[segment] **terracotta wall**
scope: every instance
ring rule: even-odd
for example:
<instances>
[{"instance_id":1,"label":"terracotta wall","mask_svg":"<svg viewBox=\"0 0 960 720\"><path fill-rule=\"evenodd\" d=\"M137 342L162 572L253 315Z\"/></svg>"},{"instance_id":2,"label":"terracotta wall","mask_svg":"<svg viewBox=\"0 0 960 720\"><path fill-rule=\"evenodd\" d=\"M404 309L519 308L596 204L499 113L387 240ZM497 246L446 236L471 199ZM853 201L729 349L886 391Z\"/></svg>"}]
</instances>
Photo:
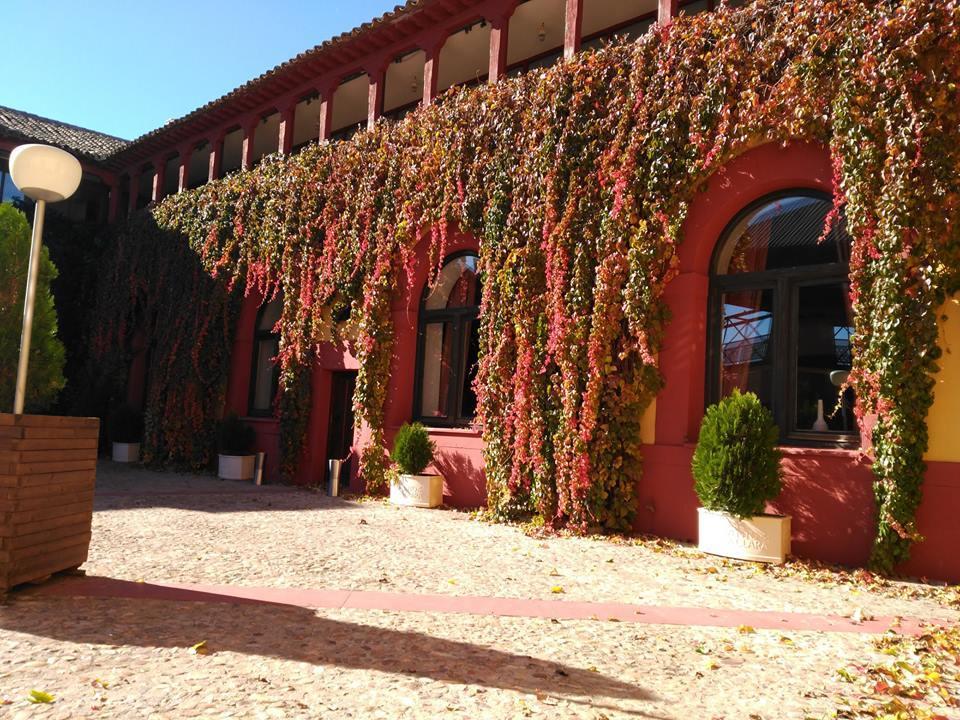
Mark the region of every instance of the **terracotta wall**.
<instances>
[{"instance_id":1,"label":"terracotta wall","mask_svg":"<svg viewBox=\"0 0 960 720\"><path fill-rule=\"evenodd\" d=\"M787 145L763 145L740 156L713 177L691 206L680 251L680 274L667 289L666 298L672 312L660 358L666 384L643 421L644 473L638 488L637 530L683 540L695 540L698 504L689 467L705 405L706 330L710 264L715 243L730 220L750 202L780 189L807 188L831 192L831 170L827 149L798 141ZM783 493L769 509L793 516L793 550L799 556L852 565L866 563L875 529L870 462L858 450L785 448ZM919 514L919 528L928 540L916 547L913 560L902 569L912 574L960 581L960 554L956 553L955 511L960 507L960 464L939 455L955 451L953 420L960 405L960 361L949 359L941 376L931 427L934 436L923 505ZM387 398L385 430L389 444L398 428L412 418L419 302L429 274L423 244L411 283L403 282L392 307L396 336ZM475 428L429 430L439 450L434 469L445 477L444 501L455 507L475 507L485 502L481 435ZM297 481L308 485L326 481L326 449L332 371L356 368L356 361L340 348L324 347L313 374L313 408L307 442ZM248 400L253 328L260 299L251 297L245 303L240 320L230 378L228 408L244 415ZM278 444L276 420L257 420L258 448L268 452L268 478L275 478ZM477 248L476 239L462 233L449 241L448 253ZM368 440L369 432L361 427L354 440L358 448ZM358 492L355 462L351 489ZM946 389L943 378L958 376Z\"/></svg>"},{"instance_id":2,"label":"terracotta wall","mask_svg":"<svg viewBox=\"0 0 960 720\"><path fill-rule=\"evenodd\" d=\"M645 448L644 477L640 484L637 529L684 540L696 540L696 498L689 466L705 404L707 297L713 248L729 221L748 204L772 192L798 187L831 192L831 169L827 149L816 145L795 142L760 146L733 160L714 176L691 206L680 251L680 274L665 292L673 315L660 357L666 384L657 399L656 444ZM784 448L785 487L770 509L793 516L793 548L795 555L850 565L866 564L875 528L871 462L858 451L837 449ZM902 569L907 574L960 581L960 554L955 552L960 540L953 517L960 506L960 463L930 461L917 525L927 540L914 548L913 557ZM938 383L938 403L931 418L932 448L954 447L956 409L960 409L960 364L951 361L944 371L959 376L947 391Z\"/></svg>"}]
</instances>

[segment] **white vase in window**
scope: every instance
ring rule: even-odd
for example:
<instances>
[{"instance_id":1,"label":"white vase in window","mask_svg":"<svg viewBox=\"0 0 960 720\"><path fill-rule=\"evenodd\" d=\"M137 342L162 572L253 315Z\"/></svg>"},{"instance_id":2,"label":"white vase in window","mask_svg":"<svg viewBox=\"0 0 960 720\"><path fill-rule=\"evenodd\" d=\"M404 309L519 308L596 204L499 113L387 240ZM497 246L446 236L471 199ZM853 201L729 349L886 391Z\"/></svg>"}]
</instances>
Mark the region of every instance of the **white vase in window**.
<instances>
[{"instance_id":1,"label":"white vase in window","mask_svg":"<svg viewBox=\"0 0 960 720\"><path fill-rule=\"evenodd\" d=\"M829 430L829 427L824 418L823 400L818 398L817 405L818 416L812 427L813 430L819 432L824 432Z\"/></svg>"}]
</instances>

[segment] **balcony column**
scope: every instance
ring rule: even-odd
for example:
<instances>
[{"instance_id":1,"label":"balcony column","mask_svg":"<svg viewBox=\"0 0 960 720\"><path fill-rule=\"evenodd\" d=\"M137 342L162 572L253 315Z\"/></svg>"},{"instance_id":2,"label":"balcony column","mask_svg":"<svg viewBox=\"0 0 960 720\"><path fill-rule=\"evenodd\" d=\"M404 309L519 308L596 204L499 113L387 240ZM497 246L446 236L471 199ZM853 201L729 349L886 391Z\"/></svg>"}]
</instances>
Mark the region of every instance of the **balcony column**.
<instances>
[{"instance_id":1,"label":"balcony column","mask_svg":"<svg viewBox=\"0 0 960 720\"><path fill-rule=\"evenodd\" d=\"M193 148L192 146L185 146L179 150L178 181L177 192L179 193L189 189L189 175L191 159Z\"/></svg>"},{"instance_id":2,"label":"balcony column","mask_svg":"<svg viewBox=\"0 0 960 720\"><path fill-rule=\"evenodd\" d=\"M288 155L292 152L293 144L295 115L297 103L296 100L292 100L278 108L280 115L278 146L278 150L281 154Z\"/></svg>"},{"instance_id":3,"label":"balcony column","mask_svg":"<svg viewBox=\"0 0 960 720\"><path fill-rule=\"evenodd\" d=\"M154 168L151 198L152 203L159 203L164 196L166 177L166 162L162 157L153 160Z\"/></svg>"},{"instance_id":4,"label":"balcony column","mask_svg":"<svg viewBox=\"0 0 960 720\"><path fill-rule=\"evenodd\" d=\"M241 161L241 169L245 171L250 170L253 166L253 160L254 144L256 128L260 119L258 115L247 119L243 124L242 129L243 136L242 140Z\"/></svg>"},{"instance_id":5,"label":"balcony column","mask_svg":"<svg viewBox=\"0 0 960 720\"><path fill-rule=\"evenodd\" d=\"M488 82L494 83L504 78L507 70L507 64L509 25L515 6L511 2L503 13L489 17L491 25Z\"/></svg>"},{"instance_id":6,"label":"balcony column","mask_svg":"<svg viewBox=\"0 0 960 720\"><path fill-rule=\"evenodd\" d=\"M119 211L120 193L120 184L119 179L114 179L109 186L109 193L107 219L108 223L112 223L117 219Z\"/></svg>"},{"instance_id":7,"label":"balcony column","mask_svg":"<svg viewBox=\"0 0 960 720\"><path fill-rule=\"evenodd\" d=\"M439 57L443 46L446 40L446 36L438 38L433 38L422 45L425 55L425 60L423 76L423 105L426 106L432 103L435 99L437 95L439 71Z\"/></svg>"},{"instance_id":8,"label":"balcony column","mask_svg":"<svg viewBox=\"0 0 960 720\"><path fill-rule=\"evenodd\" d=\"M129 178L128 215L133 213L137 208L137 204L139 195L140 173L135 171L131 171Z\"/></svg>"},{"instance_id":9,"label":"balcony column","mask_svg":"<svg viewBox=\"0 0 960 720\"><path fill-rule=\"evenodd\" d=\"M677 15L678 11L678 0L658 0L658 24L665 26L670 24Z\"/></svg>"},{"instance_id":10,"label":"balcony column","mask_svg":"<svg viewBox=\"0 0 960 720\"><path fill-rule=\"evenodd\" d=\"M366 70L369 78L368 101L368 130L373 128L377 120L382 116L384 101L384 90L388 61L381 60Z\"/></svg>"},{"instance_id":11,"label":"balcony column","mask_svg":"<svg viewBox=\"0 0 960 720\"><path fill-rule=\"evenodd\" d=\"M580 50L582 37L583 0L566 0L565 17L564 50L564 59L570 59Z\"/></svg>"},{"instance_id":12,"label":"balcony column","mask_svg":"<svg viewBox=\"0 0 960 720\"><path fill-rule=\"evenodd\" d=\"M222 167L225 132L221 131L216 135L209 139L210 147L210 151L208 167L208 182L212 182L220 177L222 173Z\"/></svg>"},{"instance_id":13,"label":"balcony column","mask_svg":"<svg viewBox=\"0 0 960 720\"><path fill-rule=\"evenodd\" d=\"M333 103L333 97L337 84L334 82L317 87L320 103L320 107L318 127L318 141L323 142L329 140L331 132Z\"/></svg>"}]
</instances>

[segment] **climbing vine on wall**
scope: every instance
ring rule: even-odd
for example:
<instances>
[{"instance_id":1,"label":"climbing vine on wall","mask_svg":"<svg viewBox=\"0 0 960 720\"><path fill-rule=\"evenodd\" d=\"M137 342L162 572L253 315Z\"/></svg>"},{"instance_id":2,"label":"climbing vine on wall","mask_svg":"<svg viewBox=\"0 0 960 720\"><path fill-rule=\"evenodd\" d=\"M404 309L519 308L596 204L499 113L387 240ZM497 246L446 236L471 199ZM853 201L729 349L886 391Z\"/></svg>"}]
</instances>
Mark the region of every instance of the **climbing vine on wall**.
<instances>
[{"instance_id":1,"label":"climbing vine on wall","mask_svg":"<svg viewBox=\"0 0 960 720\"><path fill-rule=\"evenodd\" d=\"M152 211L160 228L184 236L210 275L229 288L283 291L280 364L291 378L323 341L346 342L360 362L354 408L373 436L360 465L369 488L381 484L385 467L383 409L393 342L389 298L410 277L415 251L439 269L449 235L458 227L478 236L484 281L477 388L490 506L501 517L534 510L551 523L586 531L627 529L632 523L641 463L640 416L661 385L656 359L667 319L662 292L676 272L676 250L689 203L706 179L729 159L760 143L800 138L828 144L835 162L837 211L844 210L854 241L852 276L856 328L854 384L862 417L877 417L873 432L879 528L872 561L885 570L906 556L915 528L937 349L936 307L957 287L960 124L956 83L960 78L960 11L955 1L761 0L751 5L680 18L632 43L584 53L553 68L480 88L456 90L399 123L384 123L350 141L309 147L293 157L269 157L254 169L169 198ZM176 343L192 346L209 326L190 325L156 345L169 358ZM298 453L305 423L283 420L286 454ZM152 382L151 402L161 402L182 380L172 374ZM155 267L140 260L126 281L156 287ZM208 331L199 346L222 344L227 328L214 341ZM98 311L107 318L117 311L107 301Z\"/></svg>"},{"instance_id":2,"label":"climbing vine on wall","mask_svg":"<svg viewBox=\"0 0 960 720\"><path fill-rule=\"evenodd\" d=\"M134 360L144 364L146 385L143 457L146 462L196 469L208 466L215 455L215 428L224 404L232 341L238 314L240 294L213 280L179 234L160 228L149 213L139 213L111 230L109 248L103 257L94 312L89 326L90 354L84 380L115 404L125 401L126 370Z\"/></svg>"}]
</instances>

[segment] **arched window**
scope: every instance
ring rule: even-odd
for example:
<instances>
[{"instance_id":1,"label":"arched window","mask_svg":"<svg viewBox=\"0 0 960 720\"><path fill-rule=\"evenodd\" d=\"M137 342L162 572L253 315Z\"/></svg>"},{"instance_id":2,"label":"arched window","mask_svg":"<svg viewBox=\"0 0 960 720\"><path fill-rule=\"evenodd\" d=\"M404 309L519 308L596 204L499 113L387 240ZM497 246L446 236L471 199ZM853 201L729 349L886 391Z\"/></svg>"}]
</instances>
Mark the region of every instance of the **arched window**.
<instances>
[{"instance_id":1,"label":"arched window","mask_svg":"<svg viewBox=\"0 0 960 720\"><path fill-rule=\"evenodd\" d=\"M454 255L447 259L432 290L428 288L421 302L419 321L417 380L415 387L414 416L426 424L452 426L468 424L473 418L476 410L476 397L472 388L478 357L478 317L480 297L480 284L477 272L478 257L471 251Z\"/></svg>"},{"instance_id":2,"label":"arched window","mask_svg":"<svg viewBox=\"0 0 960 720\"><path fill-rule=\"evenodd\" d=\"M275 298L261 307L257 316L253 347L253 357L251 377L249 411L249 416L270 416L273 412L273 402L278 388L279 372L275 359L279 352L279 335L274 329L281 316L282 310L282 299Z\"/></svg>"},{"instance_id":3,"label":"arched window","mask_svg":"<svg viewBox=\"0 0 960 720\"><path fill-rule=\"evenodd\" d=\"M840 392L851 367L850 339L853 325L849 291L850 238L841 219L821 241L832 200L828 195L806 190L796 190L765 197L742 211L726 229L716 250L711 281L711 312L707 392L709 402L715 402L736 388L754 392L771 411L781 430L781 440L795 444L857 442L853 392Z\"/></svg>"}]
</instances>

